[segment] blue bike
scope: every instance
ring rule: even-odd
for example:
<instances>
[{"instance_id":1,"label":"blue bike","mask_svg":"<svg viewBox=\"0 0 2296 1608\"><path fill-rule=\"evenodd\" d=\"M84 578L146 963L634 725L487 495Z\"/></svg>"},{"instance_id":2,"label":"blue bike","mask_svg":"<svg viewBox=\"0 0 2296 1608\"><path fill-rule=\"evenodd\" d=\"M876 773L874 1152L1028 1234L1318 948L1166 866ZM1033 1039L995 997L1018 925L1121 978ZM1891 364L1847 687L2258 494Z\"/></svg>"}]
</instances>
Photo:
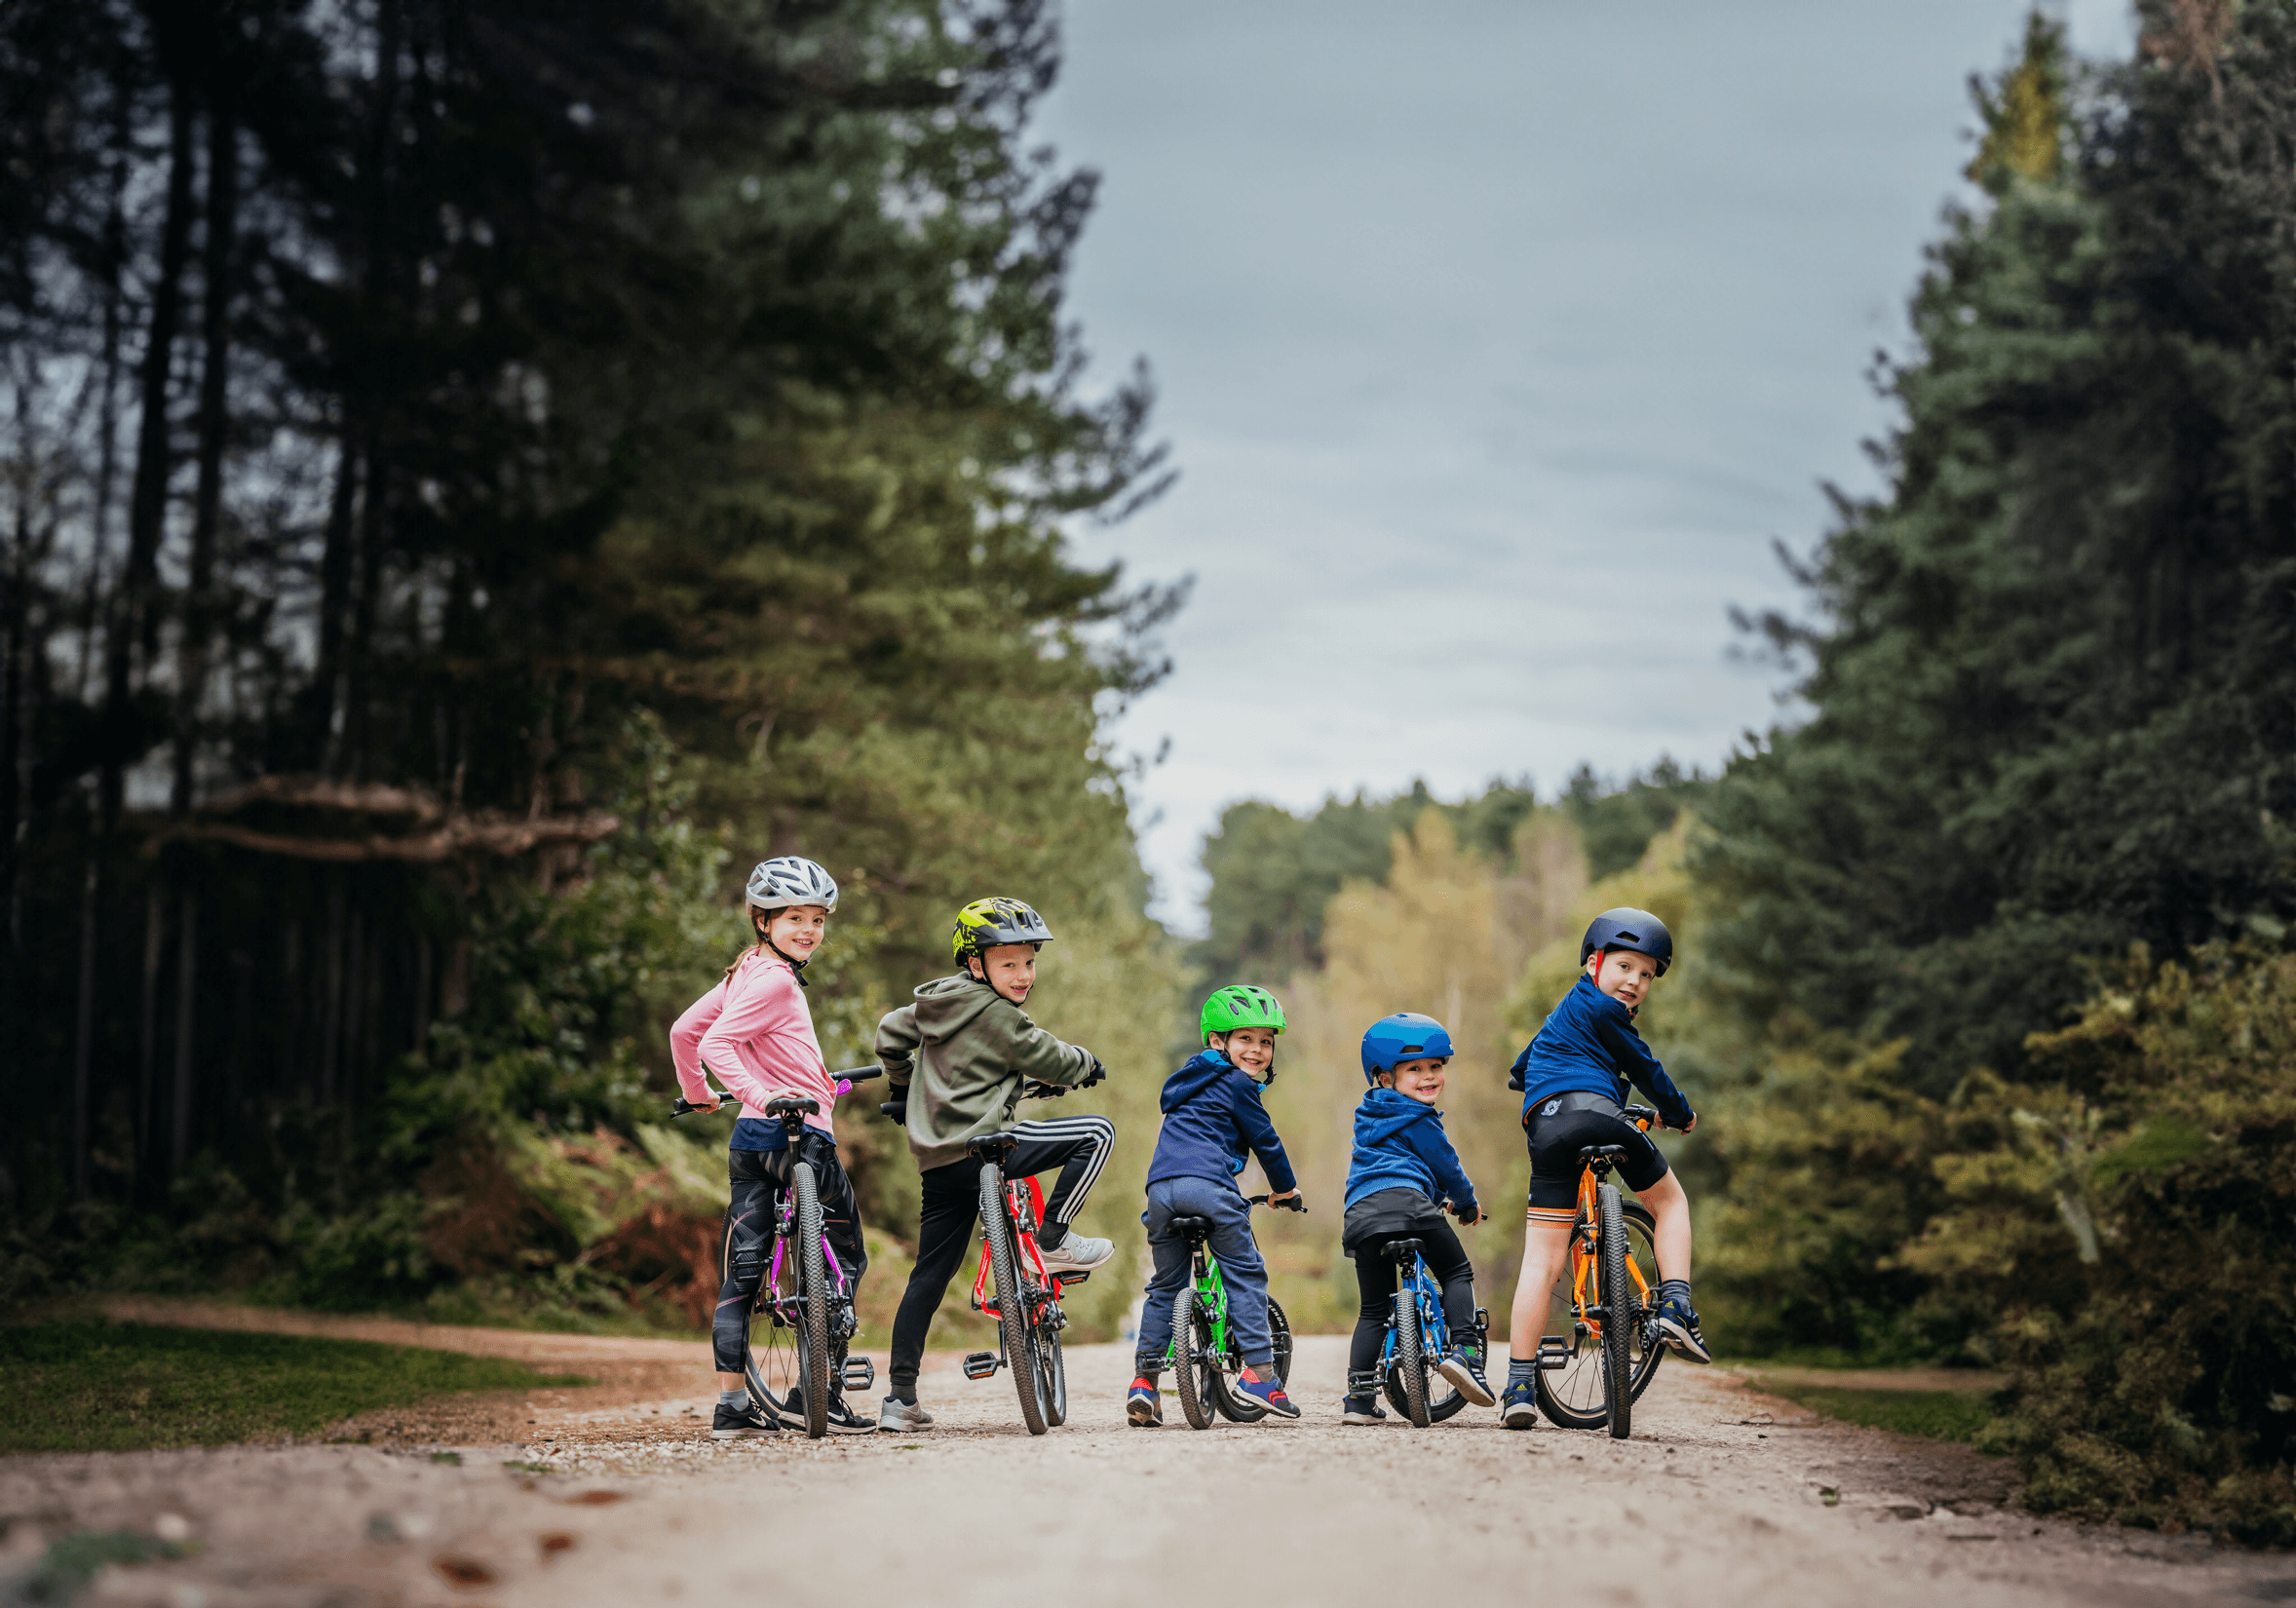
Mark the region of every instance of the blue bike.
<instances>
[{"instance_id":1,"label":"blue bike","mask_svg":"<svg viewBox=\"0 0 2296 1608\"><path fill-rule=\"evenodd\" d=\"M1448 1419L1468 1404L1468 1398L1435 1369L1438 1362L1454 1349L1442 1310L1441 1287L1423 1259L1420 1241L1405 1237L1389 1242L1383 1251L1397 1263L1399 1283L1390 1315L1380 1361L1386 1395L1391 1404L1414 1426L1424 1428ZM1488 1311L1477 1307L1474 1316L1476 1344L1481 1348L1487 1338Z\"/></svg>"}]
</instances>

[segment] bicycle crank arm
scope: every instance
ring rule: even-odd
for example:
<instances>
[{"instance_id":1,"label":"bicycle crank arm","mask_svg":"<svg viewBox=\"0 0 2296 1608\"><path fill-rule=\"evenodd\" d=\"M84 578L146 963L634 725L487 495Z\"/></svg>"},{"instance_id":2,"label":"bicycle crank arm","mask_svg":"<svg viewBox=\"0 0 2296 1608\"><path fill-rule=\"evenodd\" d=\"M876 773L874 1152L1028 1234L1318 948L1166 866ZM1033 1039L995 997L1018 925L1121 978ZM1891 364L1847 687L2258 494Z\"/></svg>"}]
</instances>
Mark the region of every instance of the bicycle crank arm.
<instances>
[{"instance_id":1,"label":"bicycle crank arm","mask_svg":"<svg viewBox=\"0 0 2296 1608\"><path fill-rule=\"evenodd\" d=\"M997 1353L977 1352L967 1355L962 1363L962 1371L968 1379L980 1380L992 1377L1004 1363L1004 1359Z\"/></svg>"}]
</instances>

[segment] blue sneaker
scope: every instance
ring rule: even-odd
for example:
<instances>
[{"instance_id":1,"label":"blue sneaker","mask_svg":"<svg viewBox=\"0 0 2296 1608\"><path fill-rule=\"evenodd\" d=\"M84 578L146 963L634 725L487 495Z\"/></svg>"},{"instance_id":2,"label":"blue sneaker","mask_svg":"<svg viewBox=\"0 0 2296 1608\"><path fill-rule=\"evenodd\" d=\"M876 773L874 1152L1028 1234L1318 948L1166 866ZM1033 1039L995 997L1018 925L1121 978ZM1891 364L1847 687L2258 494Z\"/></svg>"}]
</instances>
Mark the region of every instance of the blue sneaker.
<instances>
[{"instance_id":1,"label":"blue sneaker","mask_svg":"<svg viewBox=\"0 0 2296 1608\"><path fill-rule=\"evenodd\" d=\"M1480 1358L1461 1347L1439 1360L1436 1371L1472 1403L1478 1406L1492 1406L1497 1399L1489 1388L1480 1364Z\"/></svg>"},{"instance_id":2,"label":"blue sneaker","mask_svg":"<svg viewBox=\"0 0 2296 1608\"><path fill-rule=\"evenodd\" d=\"M1656 1322L1661 1337L1676 1352L1694 1362L1710 1363L1711 1357L1700 1331L1699 1321L1686 1290L1669 1291L1661 1297Z\"/></svg>"},{"instance_id":3,"label":"blue sneaker","mask_svg":"<svg viewBox=\"0 0 2296 1608\"><path fill-rule=\"evenodd\" d=\"M1143 1376L1134 1379L1127 1400L1126 1415L1128 1424L1133 1427L1161 1427L1163 1421L1160 1391L1153 1381Z\"/></svg>"},{"instance_id":4,"label":"blue sneaker","mask_svg":"<svg viewBox=\"0 0 2296 1608\"><path fill-rule=\"evenodd\" d=\"M1509 1382L1500 1398L1501 1414L1504 1427L1512 1430L1528 1430L1534 1427L1538 1418L1533 1379L1526 1378Z\"/></svg>"},{"instance_id":5,"label":"blue sneaker","mask_svg":"<svg viewBox=\"0 0 2296 1608\"><path fill-rule=\"evenodd\" d=\"M1296 1419L1300 1416L1300 1409L1288 1399L1279 1380L1254 1381L1239 1377L1234 1388L1251 1402L1282 1417Z\"/></svg>"}]
</instances>

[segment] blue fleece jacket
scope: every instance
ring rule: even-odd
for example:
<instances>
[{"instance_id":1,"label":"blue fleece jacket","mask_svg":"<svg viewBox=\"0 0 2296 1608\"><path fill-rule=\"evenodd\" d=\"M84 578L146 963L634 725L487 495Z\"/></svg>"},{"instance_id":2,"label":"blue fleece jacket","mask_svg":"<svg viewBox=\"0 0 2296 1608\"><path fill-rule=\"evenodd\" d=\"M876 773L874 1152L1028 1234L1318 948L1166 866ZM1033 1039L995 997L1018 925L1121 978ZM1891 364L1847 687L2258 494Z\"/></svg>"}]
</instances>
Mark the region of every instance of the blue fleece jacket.
<instances>
[{"instance_id":1,"label":"blue fleece jacket","mask_svg":"<svg viewBox=\"0 0 2296 1608\"><path fill-rule=\"evenodd\" d=\"M1145 1182L1191 1176L1228 1183L1244 1169L1247 1152L1258 1157L1274 1193L1287 1193L1297 1186L1291 1165L1262 1102L1260 1087L1217 1052L1207 1049L1183 1064L1164 1085L1160 1102L1164 1123Z\"/></svg>"},{"instance_id":2,"label":"blue fleece jacket","mask_svg":"<svg viewBox=\"0 0 2296 1608\"><path fill-rule=\"evenodd\" d=\"M1632 1012L1582 974L1512 1065L1510 1081L1523 1088L1526 1115L1538 1101L1565 1092L1591 1092L1625 1104L1629 1096L1629 1082L1649 1095L1666 1126L1679 1129L1694 1115L1690 1105L1635 1030Z\"/></svg>"},{"instance_id":3,"label":"blue fleece jacket","mask_svg":"<svg viewBox=\"0 0 2296 1608\"><path fill-rule=\"evenodd\" d=\"M1441 1115L1435 1108L1391 1089L1376 1086L1367 1091L1354 1118L1354 1141L1342 1210L1377 1191L1400 1187L1417 1189L1436 1205L1447 1197L1462 1215L1475 1210L1474 1191L1442 1127Z\"/></svg>"}]
</instances>

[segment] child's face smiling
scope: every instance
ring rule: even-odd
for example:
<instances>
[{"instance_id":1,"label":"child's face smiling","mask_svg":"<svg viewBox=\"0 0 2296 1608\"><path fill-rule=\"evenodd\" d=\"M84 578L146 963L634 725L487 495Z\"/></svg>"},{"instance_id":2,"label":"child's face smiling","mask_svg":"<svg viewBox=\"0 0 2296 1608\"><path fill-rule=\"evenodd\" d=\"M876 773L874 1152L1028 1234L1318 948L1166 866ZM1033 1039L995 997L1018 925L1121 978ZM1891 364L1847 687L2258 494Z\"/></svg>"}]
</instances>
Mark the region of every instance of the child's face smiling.
<instances>
[{"instance_id":1,"label":"child's face smiling","mask_svg":"<svg viewBox=\"0 0 2296 1608\"><path fill-rule=\"evenodd\" d=\"M985 951L979 961L974 963L975 975L981 977L1000 994L1016 1004L1024 1003L1033 986L1038 953L1032 944L1021 943L995 946Z\"/></svg>"},{"instance_id":2,"label":"child's face smiling","mask_svg":"<svg viewBox=\"0 0 2296 1608\"><path fill-rule=\"evenodd\" d=\"M1213 1045L1224 1053L1231 1063L1257 1081L1264 1082L1274 1059L1276 1035L1273 1029L1262 1026L1247 1026L1235 1029L1224 1035L1212 1035L1223 1043Z\"/></svg>"},{"instance_id":3,"label":"child's face smiling","mask_svg":"<svg viewBox=\"0 0 2296 1608\"><path fill-rule=\"evenodd\" d=\"M799 905L780 908L770 913L765 924L765 936L781 952L797 960L807 960L825 937L827 910L822 905Z\"/></svg>"},{"instance_id":4,"label":"child's face smiling","mask_svg":"<svg viewBox=\"0 0 2296 1608\"><path fill-rule=\"evenodd\" d=\"M1655 963L1647 956L1633 951L1614 949L1588 959L1586 971L1603 993L1617 999L1632 1011L1643 1001L1656 975Z\"/></svg>"},{"instance_id":5,"label":"child's face smiling","mask_svg":"<svg viewBox=\"0 0 2296 1608\"><path fill-rule=\"evenodd\" d=\"M1399 1063L1388 1076L1390 1087L1415 1100L1430 1105L1436 1103L1444 1090L1446 1061L1441 1058L1428 1057Z\"/></svg>"}]
</instances>

